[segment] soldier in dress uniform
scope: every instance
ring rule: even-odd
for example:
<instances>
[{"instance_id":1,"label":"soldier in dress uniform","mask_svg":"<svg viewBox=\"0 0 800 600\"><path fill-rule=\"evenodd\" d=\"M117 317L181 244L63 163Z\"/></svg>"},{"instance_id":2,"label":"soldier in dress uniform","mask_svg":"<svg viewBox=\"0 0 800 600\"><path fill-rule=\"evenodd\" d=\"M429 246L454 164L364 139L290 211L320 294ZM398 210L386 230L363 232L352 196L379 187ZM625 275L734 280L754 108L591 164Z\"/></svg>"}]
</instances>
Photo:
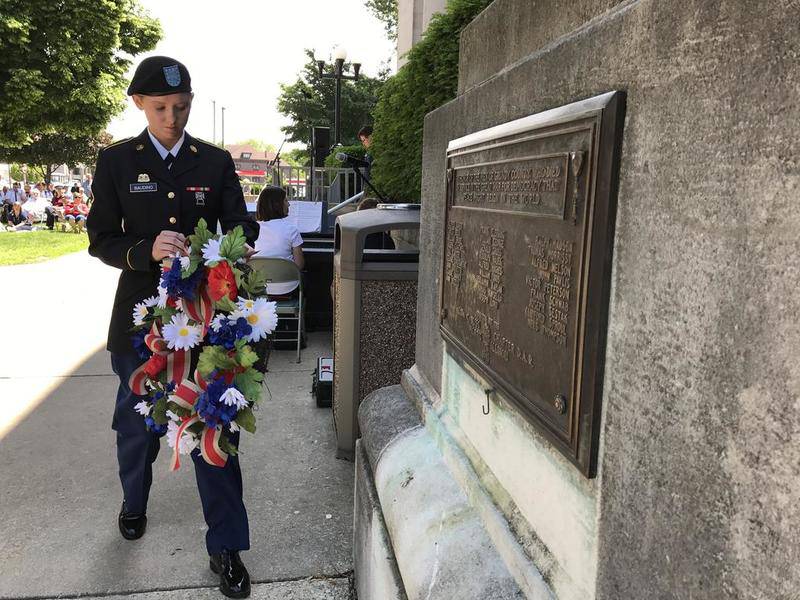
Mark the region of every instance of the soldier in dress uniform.
<instances>
[{"instance_id":1,"label":"soldier in dress uniform","mask_svg":"<svg viewBox=\"0 0 800 600\"><path fill-rule=\"evenodd\" d=\"M142 398L133 394L128 386L130 374L143 363L132 346L130 330L134 305L155 294L160 274L159 263L163 258L186 253L187 236L192 233L200 218L204 218L213 232L219 223L225 232L241 224L251 247L259 232L258 226L248 214L231 155L223 149L190 136L185 130L193 98L189 73L183 64L165 56L148 57L138 66L127 92L145 115L149 126L138 136L111 145L99 153L92 190L94 199L87 222L91 255L122 271L114 302L107 347L111 354L111 364L120 381L112 427L117 433L117 454L124 499L117 523L124 539L137 539L145 533L147 501L152 478L152 464L159 452L160 436L146 428L144 420L133 408ZM238 554L249 547L248 519L242 498L242 481L238 458L230 455L224 468L208 465L195 449L192 456L207 529L206 542L212 571L220 574L220 590L228 597L241 598L250 595L249 575Z\"/></svg>"}]
</instances>

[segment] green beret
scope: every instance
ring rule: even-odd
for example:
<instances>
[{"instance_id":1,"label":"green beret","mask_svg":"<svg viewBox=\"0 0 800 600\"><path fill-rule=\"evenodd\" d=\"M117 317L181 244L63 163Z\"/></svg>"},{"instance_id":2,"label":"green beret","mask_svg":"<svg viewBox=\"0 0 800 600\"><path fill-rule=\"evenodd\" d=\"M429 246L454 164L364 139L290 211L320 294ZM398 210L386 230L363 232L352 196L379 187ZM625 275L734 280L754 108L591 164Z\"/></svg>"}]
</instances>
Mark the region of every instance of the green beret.
<instances>
[{"instance_id":1,"label":"green beret","mask_svg":"<svg viewBox=\"0 0 800 600\"><path fill-rule=\"evenodd\" d=\"M178 93L191 92L191 81L189 73L185 66L177 60L163 56L154 56L145 59L140 63L135 72L127 91L128 96L138 94L152 96L158 96Z\"/></svg>"}]
</instances>

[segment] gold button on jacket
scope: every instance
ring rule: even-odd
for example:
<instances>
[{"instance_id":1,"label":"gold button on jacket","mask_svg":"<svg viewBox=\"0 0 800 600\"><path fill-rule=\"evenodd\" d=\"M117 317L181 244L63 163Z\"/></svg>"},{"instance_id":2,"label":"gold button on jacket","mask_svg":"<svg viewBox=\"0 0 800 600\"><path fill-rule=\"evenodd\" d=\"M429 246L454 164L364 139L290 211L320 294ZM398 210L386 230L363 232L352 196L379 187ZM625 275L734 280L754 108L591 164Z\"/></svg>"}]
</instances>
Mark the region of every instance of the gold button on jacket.
<instances>
[{"instance_id":1,"label":"gold button on jacket","mask_svg":"<svg viewBox=\"0 0 800 600\"><path fill-rule=\"evenodd\" d=\"M176 217L172 216L174 217L170 217L169 220L170 224L175 224L177 221Z\"/></svg>"},{"instance_id":2,"label":"gold button on jacket","mask_svg":"<svg viewBox=\"0 0 800 600\"><path fill-rule=\"evenodd\" d=\"M173 192L169 192L167 195L167 196L169 199L173 199L175 197L175 193Z\"/></svg>"}]
</instances>

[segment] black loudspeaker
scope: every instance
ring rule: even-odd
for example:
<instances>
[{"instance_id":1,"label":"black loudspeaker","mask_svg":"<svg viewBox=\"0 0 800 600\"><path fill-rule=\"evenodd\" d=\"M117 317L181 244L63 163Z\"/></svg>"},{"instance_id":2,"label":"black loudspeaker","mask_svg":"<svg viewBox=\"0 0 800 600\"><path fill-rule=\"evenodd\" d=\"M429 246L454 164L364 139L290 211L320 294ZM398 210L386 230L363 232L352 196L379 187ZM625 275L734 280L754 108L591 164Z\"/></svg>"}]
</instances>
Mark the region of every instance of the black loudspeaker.
<instances>
[{"instance_id":1,"label":"black loudspeaker","mask_svg":"<svg viewBox=\"0 0 800 600\"><path fill-rule=\"evenodd\" d=\"M312 133L313 162L315 167L323 167L326 159L330 152L330 127L313 127Z\"/></svg>"}]
</instances>

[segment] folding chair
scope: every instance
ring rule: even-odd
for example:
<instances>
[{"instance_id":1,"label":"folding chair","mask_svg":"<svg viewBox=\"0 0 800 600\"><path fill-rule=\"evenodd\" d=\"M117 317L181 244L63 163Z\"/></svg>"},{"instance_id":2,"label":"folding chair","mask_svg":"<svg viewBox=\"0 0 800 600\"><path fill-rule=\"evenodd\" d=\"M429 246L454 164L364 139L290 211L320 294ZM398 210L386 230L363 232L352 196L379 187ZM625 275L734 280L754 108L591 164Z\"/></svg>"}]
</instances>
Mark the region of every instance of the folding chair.
<instances>
[{"instance_id":1,"label":"folding chair","mask_svg":"<svg viewBox=\"0 0 800 600\"><path fill-rule=\"evenodd\" d=\"M287 283L292 282L298 284L298 298L276 299L276 309L279 319L291 321L297 321L297 333L296 337L297 351L297 363L301 363L301 343L304 330L303 309L303 288L301 272L297 265L291 260L282 258L252 257L249 262L250 266L264 275L268 283ZM274 342L294 341L294 338L283 338L273 337Z\"/></svg>"}]
</instances>

